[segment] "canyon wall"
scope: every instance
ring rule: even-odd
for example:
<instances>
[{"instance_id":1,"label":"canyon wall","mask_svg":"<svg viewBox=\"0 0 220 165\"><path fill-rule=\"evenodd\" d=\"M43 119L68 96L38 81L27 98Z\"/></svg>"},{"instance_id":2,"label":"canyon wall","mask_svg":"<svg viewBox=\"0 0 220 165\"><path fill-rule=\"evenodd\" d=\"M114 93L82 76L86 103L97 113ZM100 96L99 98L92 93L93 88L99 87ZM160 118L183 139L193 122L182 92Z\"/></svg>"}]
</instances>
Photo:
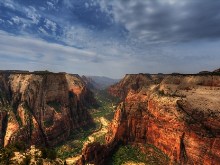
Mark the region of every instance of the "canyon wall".
<instances>
[{"instance_id":1,"label":"canyon wall","mask_svg":"<svg viewBox=\"0 0 220 165\"><path fill-rule=\"evenodd\" d=\"M152 144L165 153L170 159L170 164L180 163L181 164L219 164L220 160L220 75L158 75L138 74L136 75L126 75L124 79L109 89L112 94L121 98L122 102L118 107L113 120L109 126L109 130L106 139L106 144L101 146L94 143L84 148L83 153L84 161L91 162L97 164L102 164L107 156L113 151L115 146L120 142L125 144L129 143ZM100 151L94 155L96 148ZM104 157L101 162L100 157Z\"/></svg>"},{"instance_id":2,"label":"canyon wall","mask_svg":"<svg viewBox=\"0 0 220 165\"><path fill-rule=\"evenodd\" d=\"M66 139L73 130L89 123L92 121L86 109L86 105L91 105L94 101L93 94L89 91L80 76L61 73L40 72L28 73L19 72L17 73L4 72L0 74L0 145L3 146L17 142L22 142L28 146L32 144L43 146L52 146Z\"/></svg>"}]
</instances>

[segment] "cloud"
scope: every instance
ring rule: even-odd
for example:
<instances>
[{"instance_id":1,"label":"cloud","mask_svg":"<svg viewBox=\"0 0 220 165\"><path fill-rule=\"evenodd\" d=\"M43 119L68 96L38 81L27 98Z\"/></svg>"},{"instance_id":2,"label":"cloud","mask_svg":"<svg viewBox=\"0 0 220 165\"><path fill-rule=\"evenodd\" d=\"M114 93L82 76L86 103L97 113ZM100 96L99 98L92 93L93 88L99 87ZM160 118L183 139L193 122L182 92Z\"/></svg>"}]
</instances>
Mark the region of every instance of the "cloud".
<instances>
[{"instance_id":1,"label":"cloud","mask_svg":"<svg viewBox=\"0 0 220 165\"><path fill-rule=\"evenodd\" d=\"M0 18L0 23L4 23L5 21L4 20Z\"/></svg>"},{"instance_id":2,"label":"cloud","mask_svg":"<svg viewBox=\"0 0 220 165\"><path fill-rule=\"evenodd\" d=\"M45 24L45 26L49 31L49 29L55 34L57 27L56 23L48 19L46 19L44 20Z\"/></svg>"},{"instance_id":3,"label":"cloud","mask_svg":"<svg viewBox=\"0 0 220 165\"><path fill-rule=\"evenodd\" d=\"M12 24L14 23L9 20L6 21L11 25L14 25Z\"/></svg>"},{"instance_id":4,"label":"cloud","mask_svg":"<svg viewBox=\"0 0 220 165\"><path fill-rule=\"evenodd\" d=\"M15 8L13 0L2 0L0 3L1 4L2 4L6 7L14 10Z\"/></svg>"},{"instance_id":5,"label":"cloud","mask_svg":"<svg viewBox=\"0 0 220 165\"><path fill-rule=\"evenodd\" d=\"M65 4L67 8L72 8L73 6L72 1L70 0L63 0L64 6Z\"/></svg>"},{"instance_id":6,"label":"cloud","mask_svg":"<svg viewBox=\"0 0 220 165\"><path fill-rule=\"evenodd\" d=\"M46 69L54 71L64 71L74 73L95 75L108 75L114 77L114 73L111 68L115 66L120 67L124 66L114 61L121 62L124 60L123 56L117 56L122 53L120 50L116 50L113 48L102 48L102 50L106 52L105 56L96 51L76 48L47 42L39 39L29 37L19 36L12 35L3 31L0 31L0 60L1 65L0 69L22 69L35 70ZM118 76L122 74L122 72L118 70ZM115 52L115 56L111 56L114 54ZM125 60L126 64L128 62Z\"/></svg>"},{"instance_id":7,"label":"cloud","mask_svg":"<svg viewBox=\"0 0 220 165\"><path fill-rule=\"evenodd\" d=\"M54 8L54 4L51 2L48 1L46 2L49 7L50 8Z\"/></svg>"},{"instance_id":8,"label":"cloud","mask_svg":"<svg viewBox=\"0 0 220 165\"><path fill-rule=\"evenodd\" d=\"M134 54L124 47L118 47L117 43L108 45L101 47L98 49L80 49L68 46L65 46L58 44L49 43L40 39L11 35L0 30L0 69L16 69L37 70L41 70L62 71L87 75L103 75L116 78L122 77L125 73L138 73L143 72L156 73L160 72L169 73L175 72L190 73L195 73L201 70L212 70L219 67L219 46L220 42L214 42L210 43L204 42L196 43L194 42L182 44L166 45L152 45L150 49L146 48L144 51L145 54L139 55Z\"/></svg>"},{"instance_id":9,"label":"cloud","mask_svg":"<svg viewBox=\"0 0 220 165\"><path fill-rule=\"evenodd\" d=\"M41 17L40 14L38 14L36 9L32 6L28 6L30 7L25 7L24 10L27 17L31 19L33 24L38 24L40 20Z\"/></svg>"},{"instance_id":10,"label":"cloud","mask_svg":"<svg viewBox=\"0 0 220 165\"><path fill-rule=\"evenodd\" d=\"M33 70L37 70L44 68L54 71L65 71L74 73L96 75L104 75L112 77L120 77L127 73L149 72L152 73L162 72L169 73L174 71L188 73L203 70L212 70L219 65L220 57L219 58L220 16L218 11L220 7L220 2L216 1L210 2L203 0L186 0L182 1L172 0L149 0L145 1L141 0L113 0L109 1L103 0L84 0L80 1L64 0L65 1L52 0L44 1L43 3L26 1L22 1L2 0L0 5L11 4L14 8L8 6L3 8L1 17L0 24L0 29L14 34L14 35L0 31L0 67L10 69L17 66Z\"/></svg>"},{"instance_id":11,"label":"cloud","mask_svg":"<svg viewBox=\"0 0 220 165\"><path fill-rule=\"evenodd\" d=\"M24 29L31 25L31 21L25 18L17 17L19 16L15 16L11 18L11 20L15 25L16 23L15 27L16 26L22 27L18 29L21 31L21 32L25 30Z\"/></svg>"},{"instance_id":12,"label":"cloud","mask_svg":"<svg viewBox=\"0 0 220 165\"><path fill-rule=\"evenodd\" d=\"M37 59L38 55L36 54L40 53L45 57L52 58L56 58L56 56L60 56L63 54L65 54L64 58L71 61L91 61L92 57L99 58L97 54L93 52L83 50L57 44L49 43L45 41L39 39L27 37L17 36L11 35L2 31L0 31L0 44L1 42L0 48L1 46L0 53L2 55L9 55L13 56L22 57L33 60L42 60L41 58ZM48 62L50 61L46 61L44 62Z\"/></svg>"},{"instance_id":13,"label":"cloud","mask_svg":"<svg viewBox=\"0 0 220 165\"><path fill-rule=\"evenodd\" d=\"M214 1L210 2L205 0L186 0L182 1L174 0L150 0L146 1L138 0L135 1L131 0L114 0L112 4L113 13L115 20L125 25L125 26L129 31L132 36L144 41L184 41L204 39L211 39L220 38L220 12L219 14L220 2L218 1Z\"/></svg>"},{"instance_id":14,"label":"cloud","mask_svg":"<svg viewBox=\"0 0 220 165\"><path fill-rule=\"evenodd\" d=\"M11 19L14 23L19 24L21 22L20 17L16 16Z\"/></svg>"},{"instance_id":15,"label":"cloud","mask_svg":"<svg viewBox=\"0 0 220 165\"><path fill-rule=\"evenodd\" d=\"M46 30L42 27L40 27L39 26L38 31L46 36L50 36L49 35Z\"/></svg>"},{"instance_id":16,"label":"cloud","mask_svg":"<svg viewBox=\"0 0 220 165\"><path fill-rule=\"evenodd\" d=\"M86 8L89 8L89 3L86 2L85 5Z\"/></svg>"}]
</instances>

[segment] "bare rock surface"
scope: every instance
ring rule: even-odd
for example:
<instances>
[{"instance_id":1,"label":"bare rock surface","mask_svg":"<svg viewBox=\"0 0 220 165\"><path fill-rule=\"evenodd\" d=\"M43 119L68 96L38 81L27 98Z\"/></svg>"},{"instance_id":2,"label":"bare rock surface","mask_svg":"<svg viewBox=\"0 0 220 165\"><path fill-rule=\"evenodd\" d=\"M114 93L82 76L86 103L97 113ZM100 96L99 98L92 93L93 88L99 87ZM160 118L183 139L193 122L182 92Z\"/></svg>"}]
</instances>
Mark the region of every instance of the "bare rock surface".
<instances>
[{"instance_id":1,"label":"bare rock surface","mask_svg":"<svg viewBox=\"0 0 220 165\"><path fill-rule=\"evenodd\" d=\"M86 105L92 104L94 100L92 93L87 88L80 76L61 73L46 73L48 72L32 73L0 73L0 80L0 138L1 146L6 146L9 144L19 141L24 142L28 145L52 146L65 140L74 129L87 124L91 122L91 118L87 111Z\"/></svg>"}]
</instances>

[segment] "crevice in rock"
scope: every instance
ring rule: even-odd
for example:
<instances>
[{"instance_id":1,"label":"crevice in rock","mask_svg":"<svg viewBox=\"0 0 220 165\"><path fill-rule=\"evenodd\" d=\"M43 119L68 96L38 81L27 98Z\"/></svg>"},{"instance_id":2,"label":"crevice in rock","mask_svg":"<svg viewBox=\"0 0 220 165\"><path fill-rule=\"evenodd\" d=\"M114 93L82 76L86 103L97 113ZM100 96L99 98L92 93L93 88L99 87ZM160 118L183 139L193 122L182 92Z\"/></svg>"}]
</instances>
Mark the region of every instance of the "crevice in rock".
<instances>
[{"instance_id":1,"label":"crevice in rock","mask_svg":"<svg viewBox=\"0 0 220 165\"><path fill-rule=\"evenodd\" d=\"M184 132L180 138L180 161L181 165L183 165L187 163L187 158L188 160L187 155L187 154L184 142L185 133Z\"/></svg>"},{"instance_id":2,"label":"crevice in rock","mask_svg":"<svg viewBox=\"0 0 220 165\"><path fill-rule=\"evenodd\" d=\"M8 124L8 114L7 114L3 117L2 124L2 131L1 129L2 135L1 134L2 138L1 136L2 139L2 144L0 145L4 146L5 137ZM3 114L2 113L2 115L3 115Z\"/></svg>"}]
</instances>

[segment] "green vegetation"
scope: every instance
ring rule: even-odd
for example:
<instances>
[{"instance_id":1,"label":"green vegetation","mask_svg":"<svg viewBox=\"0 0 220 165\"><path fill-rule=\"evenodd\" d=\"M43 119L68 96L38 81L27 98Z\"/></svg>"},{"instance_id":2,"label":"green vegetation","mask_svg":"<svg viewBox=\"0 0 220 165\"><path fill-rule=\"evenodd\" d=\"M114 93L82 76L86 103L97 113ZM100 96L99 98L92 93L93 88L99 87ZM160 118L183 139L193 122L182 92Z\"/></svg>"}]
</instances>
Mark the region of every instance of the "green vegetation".
<instances>
[{"instance_id":1,"label":"green vegetation","mask_svg":"<svg viewBox=\"0 0 220 165\"><path fill-rule=\"evenodd\" d=\"M112 164L115 165L120 165L124 163L129 161L136 162L136 163L139 162L145 162L145 155L136 147L130 146L132 145L126 145L128 146L123 146L119 147L119 148L113 155L112 160Z\"/></svg>"},{"instance_id":2,"label":"green vegetation","mask_svg":"<svg viewBox=\"0 0 220 165\"><path fill-rule=\"evenodd\" d=\"M43 148L41 149L42 153L42 158L45 159L47 158L53 160L57 158L57 154L56 150L55 150L51 148Z\"/></svg>"},{"instance_id":3,"label":"green vegetation","mask_svg":"<svg viewBox=\"0 0 220 165\"><path fill-rule=\"evenodd\" d=\"M158 90L158 94L162 96L166 95L165 94L164 90Z\"/></svg>"},{"instance_id":4,"label":"green vegetation","mask_svg":"<svg viewBox=\"0 0 220 165\"><path fill-rule=\"evenodd\" d=\"M97 137L95 137L95 141L100 143L101 144L105 144L105 134L102 135Z\"/></svg>"},{"instance_id":5,"label":"green vegetation","mask_svg":"<svg viewBox=\"0 0 220 165\"><path fill-rule=\"evenodd\" d=\"M119 99L110 95L107 91L108 90L96 90L98 91L94 91L95 95L95 98L97 101L98 106L96 107L92 107L94 108L90 110L90 112L93 118L99 117L103 117L110 121L112 120L114 116L114 112L117 104L119 103Z\"/></svg>"},{"instance_id":6,"label":"green vegetation","mask_svg":"<svg viewBox=\"0 0 220 165\"><path fill-rule=\"evenodd\" d=\"M29 165L31 161L31 156L29 155L27 155L24 159L22 163L22 165Z\"/></svg>"},{"instance_id":7,"label":"green vegetation","mask_svg":"<svg viewBox=\"0 0 220 165\"><path fill-rule=\"evenodd\" d=\"M50 118L44 121L44 126L48 128L49 127L51 127L54 123L53 118Z\"/></svg>"},{"instance_id":8,"label":"green vegetation","mask_svg":"<svg viewBox=\"0 0 220 165\"><path fill-rule=\"evenodd\" d=\"M0 151L0 163L7 165L10 164L10 159L14 156L14 152L18 151L20 152L24 152L26 148L26 145L24 143L20 142L16 142L12 144L11 144L4 148L1 148Z\"/></svg>"},{"instance_id":9,"label":"green vegetation","mask_svg":"<svg viewBox=\"0 0 220 165\"><path fill-rule=\"evenodd\" d=\"M94 124L89 126L80 128L72 132L67 141L58 145L57 146L55 149L57 153L57 157L58 157L64 160L65 159L69 157L75 156L81 153L82 148L85 141L87 141L88 136L94 132L98 127L98 125Z\"/></svg>"},{"instance_id":10,"label":"green vegetation","mask_svg":"<svg viewBox=\"0 0 220 165\"><path fill-rule=\"evenodd\" d=\"M7 105L2 106L4 105L0 105L0 111L3 112L8 112L12 111L13 108L11 107L13 106Z\"/></svg>"},{"instance_id":11,"label":"green vegetation","mask_svg":"<svg viewBox=\"0 0 220 165\"><path fill-rule=\"evenodd\" d=\"M47 103L49 106L54 108L57 113L61 113L61 103L54 101L49 101L51 102L47 102Z\"/></svg>"},{"instance_id":12,"label":"green vegetation","mask_svg":"<svg viewBox=\"0 0 220 165\"><path fill-rule=\"evenodd\" d=\"M3 112L3 111L8 112L11 110L12 110L12 106L10 105L8 100L9 98L7 97L9 97L6 92L3 92L5 91L0 88L0 111Z\"/></svg>"},{"instance_id":13,"label":"green vegetation","mask_svg":"<svg viewBox=\"0 0 220 165\"><path fill-rule=\"evenodd\" d=\"M7 94L4 92L0 90L0 100L7 99Z\"/></svg>"},{"instance_id":14,"label":"green vegetation","mask_svg":"<svg viewBox=\"0 0 220 165\"><path fill-rule=\"evenodd\" d=\"M128 145L124 146L120 146L117 150L113 155L111 160L109 161L109 165L121 165L126 162L144 163L146 165L159 165L157 164L164 165L169 164L169 159L167 155L165 154L160 150L154 146L150 144L145 144L147 145L141 147L144 147L144 153L136 146Z\"/></svg>"},{"instance_id":15,"label":"green vegetation","mask_svg":"<svg viewBox=\"0 0 220 165\"><path fill-rule=\"evenodd\" d=\"M0 165L8 165L12 163L11 160L15 155L14 156L14 152L19 152L25 156L24 160L22 161L21 165L29 165L31 160L31 155L27 154L26 155L23 153L27 153L27 147L25 143L19 142L14 142L16 143L11 144L4 148L1 148L0 151ZM52 148L41 148L42 156L38 157L40 159L37 161L42 161L42 159L46 159L55 160L57 157L57 151ZM41 164L43 163L38 162ZM36 156L34 157L36 158Z\"/></svg>"},{"instance_id":16,"label":"green vegetation","mask_svg":"<svg viewBox=\"0 0 220 165\"><path fill-rule=\"evenodd\" d=\"M52 73L54 73L47 70L43 70L45 71L35 71L33 72L34 74L43 75Z\"/></svg>"}]
</instances>

